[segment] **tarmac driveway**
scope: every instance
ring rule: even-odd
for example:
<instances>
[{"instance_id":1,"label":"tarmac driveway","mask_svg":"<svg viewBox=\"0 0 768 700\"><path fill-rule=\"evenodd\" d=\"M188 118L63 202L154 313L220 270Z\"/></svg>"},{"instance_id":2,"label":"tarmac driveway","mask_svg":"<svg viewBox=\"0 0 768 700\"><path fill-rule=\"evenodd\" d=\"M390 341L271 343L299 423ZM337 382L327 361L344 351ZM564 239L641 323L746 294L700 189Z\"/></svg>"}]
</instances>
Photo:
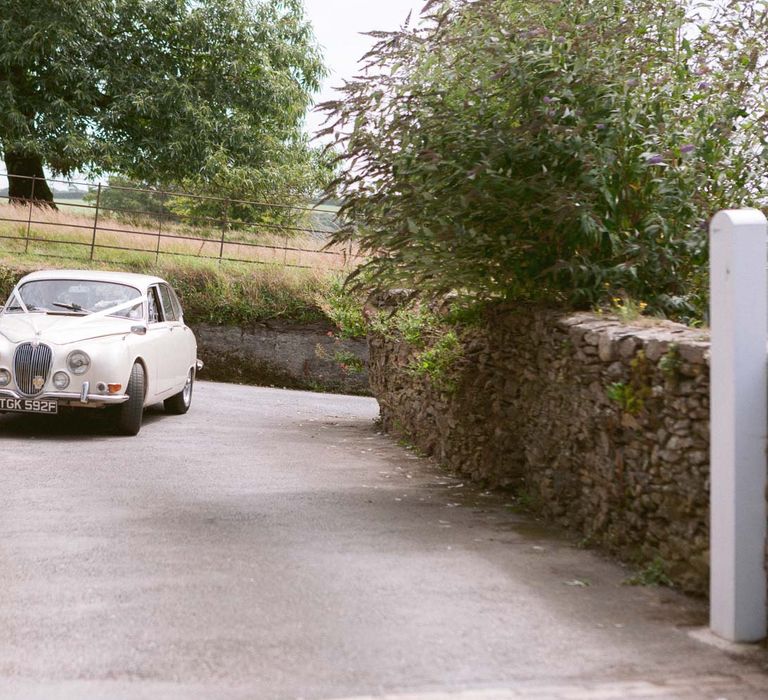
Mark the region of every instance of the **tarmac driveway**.
<instances>
[{"instance_id":1,"label":"tarmac driveway","mask_svg":"<svg viewBox=\"0 0 768 700\"><path fill-rule=\"evenodd\" d=\"M196 388L192 411L182 418L151 410L137 438L111 437L103 425L82 418L39 420L0 415L0 698L36 699L207 698L330 700L363 696L469 700L515 698L768 698L764 649L723 651L694 638L706 624L705 606L667 590L621 585L631 573L513 511L507 497L489 494L443 472L377 432L375 400L200 382Z\"/></svg>"}]
</instances>

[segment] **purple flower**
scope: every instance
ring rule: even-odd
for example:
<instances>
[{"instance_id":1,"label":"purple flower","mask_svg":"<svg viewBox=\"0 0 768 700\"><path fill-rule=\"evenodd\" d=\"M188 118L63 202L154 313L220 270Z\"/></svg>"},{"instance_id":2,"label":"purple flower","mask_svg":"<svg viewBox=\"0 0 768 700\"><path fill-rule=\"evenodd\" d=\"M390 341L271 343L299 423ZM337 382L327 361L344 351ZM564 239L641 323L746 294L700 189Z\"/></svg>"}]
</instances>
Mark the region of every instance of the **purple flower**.
<instances>
[{"instance_id":1,"label":"purple flower","mask_svg":"<svg viewBox=\"0 0 768 700\"><path fill-rule=\"evenodd\" d=\"M546 104L550 104L554 101L553 100L552 98L548 96L544 96L543 98L543 102Z\"/></svg>"},{"instance_id":2,"label":"purple flower","mask_svg":"<svg viewBox=\"0 0 768 700\"><path fill-rule=\"evenodd\" d=\"M638 79L634 78L633 78L626 81L626 86L629 87L633 87L637 85L638 85Z\"/></svg>"},{"instance_id":3,"label":"purple flower","mask_svg":"<svg viewBox=\"0 0 768 700\"><path fill-rule=\"evenodd\" d=\"M707 81L703 81L698 84L698 89L702 90L706 90L710 87L710 83Z\"/></svg>"},{"instance_id":4,"label":"purple flower","mask_svg":"<svg viewBox=\"0 0 768 700\"><path fill-rule=\"evenodd\" d=\"M607 126L603 123L599 123L595 124L595 129L598 130L604 130L606 127Z\"/></svg>"},{"instance_id":5,"label":"purple flower","mask_svg":"<svg viewBox=\"0 0 768 700\"><path fill-rule=\"evenodd\" d=\"M683 154L687 154L692 152L696 149L694 144L687 143L689 144L685 144L680 147L680 152Z\"/></svg>"},{"instance_id":6,"label":"purple flower","mask_svg":"<svg viewBox=\"0 0 768 700\"><path fill-rule=\"evenodd\" d=\"M664 162L664 160L663 156L657 154L650 157L646 160L646 163L651 165L660 164Z\"/></svg>"}]
</instances>

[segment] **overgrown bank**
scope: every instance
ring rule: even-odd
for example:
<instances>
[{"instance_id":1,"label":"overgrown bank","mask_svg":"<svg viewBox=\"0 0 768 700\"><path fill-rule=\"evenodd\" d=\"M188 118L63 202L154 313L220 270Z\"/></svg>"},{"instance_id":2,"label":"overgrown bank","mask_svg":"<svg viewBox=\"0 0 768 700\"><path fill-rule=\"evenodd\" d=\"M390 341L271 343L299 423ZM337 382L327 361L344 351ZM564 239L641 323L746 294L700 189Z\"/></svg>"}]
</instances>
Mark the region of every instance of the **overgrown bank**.
<instances>
[{"instance_id":1,"label":"overgrown bank","mask_svg":"<svg viewBox=\"0 0 768 700\"><path fill-rule=\"evenodd\" d=\"M360 301L342 290L342 281L336 276L308 271L275 267L159 264L154 266L122 264L119 269L158 275L169 280L179 293L185 310L185 320L197 332L200 355L206 366L204 379L314 390L367 393L367 347ZM0 261L0 296L4 300L20 276L34 269L53 266L48 259L43 265Z\"/></svg>"}]
</instances>

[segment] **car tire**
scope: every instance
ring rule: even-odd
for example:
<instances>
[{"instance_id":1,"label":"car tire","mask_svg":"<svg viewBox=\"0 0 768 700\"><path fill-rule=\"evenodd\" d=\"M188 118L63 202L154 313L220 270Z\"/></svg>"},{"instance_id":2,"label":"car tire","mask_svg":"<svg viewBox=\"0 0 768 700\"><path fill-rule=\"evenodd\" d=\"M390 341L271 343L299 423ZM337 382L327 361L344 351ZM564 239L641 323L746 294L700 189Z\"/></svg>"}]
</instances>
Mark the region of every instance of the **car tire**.
<instances>
[{"instance_id":1,"label":"car tire","mask_svg":"<svg viewBox=\"0 0 768 700\"><path fill-rule=\"evenodd\" d=\"M195 377L194 369L190 369L185 385L182 391L172 396L164 401L164 407L166 411L171 414L180 415L185 414L189 409L191 405L193 388Z\"/></svg>"},{"instance_id":2,"label":"car tire","mask_svg":"<svg viewBox=\"0 0 768 700\"><path fill-rule=\"evenodd\" d=\"M115 408L115 429L118 435L132 436L138 434L142 425L145 390L145 374L143 366L137 362L133 366L126 391L129 397L127 401Z\"/></svg>"}]
</instances>

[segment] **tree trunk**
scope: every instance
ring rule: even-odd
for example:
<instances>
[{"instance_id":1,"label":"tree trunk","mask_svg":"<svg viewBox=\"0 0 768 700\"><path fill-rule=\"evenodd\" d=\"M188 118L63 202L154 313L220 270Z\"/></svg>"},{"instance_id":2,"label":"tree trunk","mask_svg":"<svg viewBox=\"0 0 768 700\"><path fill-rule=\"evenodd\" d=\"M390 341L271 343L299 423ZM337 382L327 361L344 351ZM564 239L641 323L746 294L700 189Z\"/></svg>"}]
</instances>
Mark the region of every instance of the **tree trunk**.
<instances>
[{"instance_id":1,"label":"tree trunk","mask_svg":"<svg viewBox=\"0 0 768 700\"><path fill-rule=\"evenodd\" d=\"M9 200L11 204L21 204L25 205L30 202L37 206L48 207L56 209L53 194L46 181L41 157L26 155L14 152L5 152L5 160L9 185Z\"/></svg>"}]
</instances>

